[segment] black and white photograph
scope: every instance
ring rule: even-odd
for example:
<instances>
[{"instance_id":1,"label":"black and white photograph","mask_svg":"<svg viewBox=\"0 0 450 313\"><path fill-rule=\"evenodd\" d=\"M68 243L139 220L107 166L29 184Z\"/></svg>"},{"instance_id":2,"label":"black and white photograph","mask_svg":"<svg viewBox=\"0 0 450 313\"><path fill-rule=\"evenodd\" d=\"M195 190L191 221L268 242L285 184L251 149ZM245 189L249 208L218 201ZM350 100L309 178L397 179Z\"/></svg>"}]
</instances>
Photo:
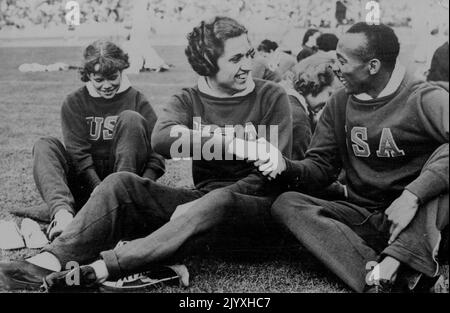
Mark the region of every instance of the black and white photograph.
<instances>
[{"instance_id":1,"label":"black and white photograph","mask_svg":"<svg viewBox=\"0 0 450 313\"><path fill-rule=\"evenodd\" d=\"M449 293L448 241L449 204L449 0L0 0L0 294L39 294L44 293L173 294L166 303L180 311L228 311L267 312L277 308L276 294Z\"/></svg>"}]
</instances>

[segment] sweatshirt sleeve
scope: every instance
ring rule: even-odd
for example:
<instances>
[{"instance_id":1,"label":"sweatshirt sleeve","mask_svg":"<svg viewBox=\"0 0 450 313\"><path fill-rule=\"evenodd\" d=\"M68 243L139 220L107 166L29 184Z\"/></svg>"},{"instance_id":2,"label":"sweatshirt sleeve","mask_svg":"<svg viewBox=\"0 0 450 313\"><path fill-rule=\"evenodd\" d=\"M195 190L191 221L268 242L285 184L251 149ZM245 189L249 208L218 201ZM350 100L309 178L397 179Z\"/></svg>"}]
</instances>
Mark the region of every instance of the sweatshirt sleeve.
<instances>
[{"instance_id":1,"label":"sweatshirt sleeve","mask_svg":"<svg viewBox=\"0 0 450 313\"><path fill-rule=\"evenodd\" d=\"M310 145L304 160L298 161L294 161L286 158L286 171L282 174L282 178L291 186L301 190L310 191L320 188L326 187L334 181L342 166L337 141L336 143L335 127L331 100L325 107L323 113L317 125Z\"/></svg>"},{"instance_id":2,"label":"sweatshirt sleeve","mask_svg":"<svg viewBox=\"0 0 450 313\"><path fill-rule=\"evenodd\" d=\"M415 100L418 107L418 113L421 125L423 126L428 134L440 143L448 143L449 137L449 92L440 87L432 84L424 91L415 94Z\"/></svg>"},{"instance_id":3,"label":"sweatshirt sleeve","mask_svg":"<svg viewBox=\"0 0 450 313\"><path fill-rule=\"evenodd\" d=\"M160 154L167 159L174 157L171 148L182 146L183 148L181 152L178 151L177 157L189 158L193 156L194 151L200 151L205 143L209 143L214 135L212 134L208 135L204 133L194 132L193 127L193 118L192 101L187 93L173 96L166 107L164 107L162 112L157 121L152 136L152 146L154 151ZM173 126L182 126L184 132L179 132L179 128ZM223 147L225 143L225 137L217 139L222 141ZM227 151L224 147L223 151Z\"/></svg>"},{"instance_id":4,"label":"sweatshirt sleeve","mask_svg":"<svg viewBox=\"0 0 450 313\"><path fill-rule=\"evenodd\" d=\"M163 109L155 124L151 139L153 150L167 159L171 159L171 148L175 141L179 140L179 136L171 136L171 131L173 126L184 126L192 130L192 109L189 105L188 101L183 100L184 94L172 96L169 102ZM192 144L191 140L188 144ZM190 150L192 152L192 146Z\"/></svg>"},{"instance_id":5,"label":"sweatshirt sleeve","mask_svg":"<svg viewBox=\"0 0 450 313\"><path fill-rule=\"evenodd\" d=\"M449 146L447 142L438 148L429 159L423 168L419 177L409 184L405 189L416 195L421 203L425 203L441 194L449 192Z\"/></svg>"},{"instance_id":6,"label":"sweatshirt sleeve","mask_svg":"<svg viewBox=\"0 0 450 313\"><path fill-rule=\"evenodd\" d=\"M62 132L65 146L70 157L74 164L77 175L92 189L101 182L95 170L92 156L90 152L91 148L91 145L88 139L89 135L86 120L81 111L75 99L69 96L64 102L62 106L61 113Z\"/></svg>"},{"instance_id":7,"label":"sweatshirt sleeve","mask_svg":"<svg viewBox=\"0 0 450 313\"><path fill-rule=\"evenodd\" d=\"M440 194L448 191L449 183L448 179L449 169L449 150L448 146L449 136L449 93L440 88L436 88L422 95L418 100L420 122L428 133L437 141L442 144L432 155L423 168L420 175L405 188L416 195L422 203L424 203Z\"/></svg>"},{"instance_id":8,"label":"sweatshirt sleeve","mask_svg":"<svg viewBox=\"0 0 450 313\"><path fill-rule=\"evenodd\" d=\"M160 155L154 152L150 141L149 143L150 151L149 151L147 164L143 174L143 176L150 179L155 180L164 175L165 169L165 159ZM139 93L138 106L138 112L144 117L147 122L148 140L152 141L151 140L151 135L153 131L155 124L157 120L157 117L150 103L143 94Z\"/></svg>"},{"instance_id":9,"label":"sweatshirt sleeve","mask_svg":"<svg viewBox=\"0 0 450 313\"><path fill-rule=\"evenodd\" d=\"M297 99L293 96L289 96L291 104L292 109L293 125L293 136L292 159L295 160L304 160L307 149L311 141L312 135L311 124L308 116L305 110L301 106Z\"/></svg>"}]
</instances>

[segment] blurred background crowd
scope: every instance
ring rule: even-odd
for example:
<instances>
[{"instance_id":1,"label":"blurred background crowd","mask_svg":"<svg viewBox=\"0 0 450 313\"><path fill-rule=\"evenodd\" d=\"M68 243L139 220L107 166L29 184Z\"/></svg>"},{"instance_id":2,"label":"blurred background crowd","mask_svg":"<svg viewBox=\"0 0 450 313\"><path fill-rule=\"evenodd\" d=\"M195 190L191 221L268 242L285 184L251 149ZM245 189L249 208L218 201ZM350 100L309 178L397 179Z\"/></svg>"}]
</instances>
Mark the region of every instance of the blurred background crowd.
<instances>
[{"instance_id":1,"label":"blurred background crowd","mask_svg":"<svg viewBox=\"0 0 450 313\"><path fill-rule=\"evenodd\" d=\"M149 0L148 4L153 19L172 23L180 23L193 21L206 14L211 15L219 14L243 18L250 23L254 20L271 20L286 23L295 27L335 27L338 1L345 7L345 18L340 21L344 23L350 23L364 19L366 12L365 8L367 1L359 0L345 0L341 1L323 0L200 0L193 1L186 0ZM67 0L0 0L0 29L7 28L17 28L22 29L36 25L47 28L65 24L65 7ZM80 7L81 23L130 23L131 15L132 0L78 0ZM383 22L392 26L410 26L417 1L405 0L379 0L382 11ZM438 0L423 0L431 11L439 12L441 8ZM438 24L439 20L433 21Z\"/></svg>"}]
</instances>

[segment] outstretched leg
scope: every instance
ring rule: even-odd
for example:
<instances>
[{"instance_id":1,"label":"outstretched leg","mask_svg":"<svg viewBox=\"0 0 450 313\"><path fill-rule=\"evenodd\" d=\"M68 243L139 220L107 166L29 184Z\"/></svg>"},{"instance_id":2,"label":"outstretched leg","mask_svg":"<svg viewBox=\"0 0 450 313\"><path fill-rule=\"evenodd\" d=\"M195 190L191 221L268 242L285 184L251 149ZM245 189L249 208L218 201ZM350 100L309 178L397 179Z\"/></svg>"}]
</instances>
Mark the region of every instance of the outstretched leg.
<instances>
[{"instance_id":1,"label":"outstretched leg","mask_svg":"<svg viewBox=\"0 0 450 313\"><path fill-rule=\"evenodd\" d=\"M202 196L202 191L182 188L172 188L140 177L131 173L120 172L109 175L97 189L63 234L42 250L51 253L57 257L64 269L66 262L75 261L83 265L98 258L100 252L112 248L119 240L137 238L148 234L168 221L173 212L178 205L194 200Z\"/></svg>"}]
</instances>

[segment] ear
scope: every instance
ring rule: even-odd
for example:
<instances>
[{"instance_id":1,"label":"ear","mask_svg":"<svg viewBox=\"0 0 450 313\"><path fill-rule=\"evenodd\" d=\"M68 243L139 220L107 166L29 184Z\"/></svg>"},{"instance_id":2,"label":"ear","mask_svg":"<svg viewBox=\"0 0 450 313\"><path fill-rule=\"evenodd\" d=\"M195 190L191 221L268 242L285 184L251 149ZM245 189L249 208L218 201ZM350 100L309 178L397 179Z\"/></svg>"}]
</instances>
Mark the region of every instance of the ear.
<instances>
[{"instance_id":1,"label":"ear","mask_svg":"<svg viewBox=\"0 0 450 313\"><path fill-rule=\"evenodd\" d=\"M371 59L368 63L369 71L370 75L375 75L379 72L381 68L381 64L380 60L376 59Z\"/></svg>"}]
</instances>

